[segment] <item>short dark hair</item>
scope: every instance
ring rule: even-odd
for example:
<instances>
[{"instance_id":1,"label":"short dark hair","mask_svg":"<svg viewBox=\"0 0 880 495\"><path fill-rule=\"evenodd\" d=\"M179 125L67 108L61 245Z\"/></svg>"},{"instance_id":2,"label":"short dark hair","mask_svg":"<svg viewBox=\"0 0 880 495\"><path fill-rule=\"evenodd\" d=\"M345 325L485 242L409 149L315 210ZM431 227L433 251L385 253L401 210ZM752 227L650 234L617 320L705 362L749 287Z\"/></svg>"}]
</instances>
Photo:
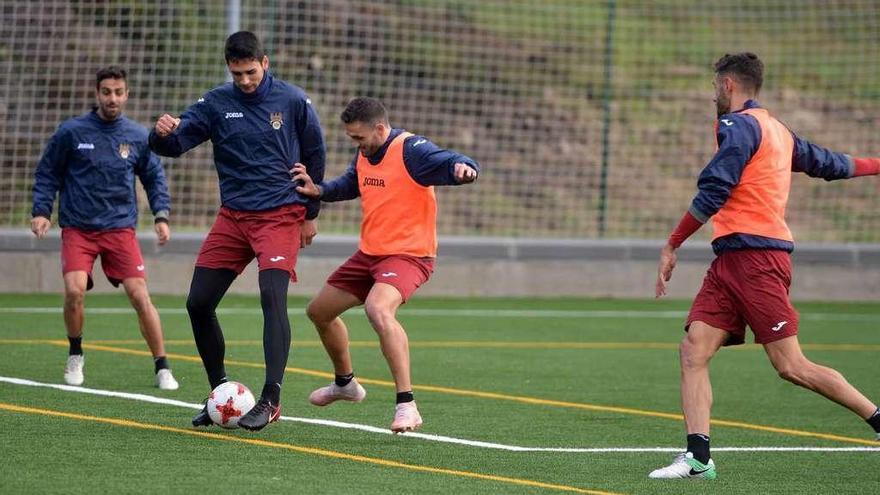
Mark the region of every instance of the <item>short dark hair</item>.
<instances>
[{"instance_id":1,"label":"short dark hair","mask_svg":"<svg viewBox=\"0 0 880 495\"><path fill-rule=\"evenodd\" d=\"M736 78L740 83L753 89L755 93L759 92L763 83L763 76L764 66L762 62L755 53L748 52L733 54L726 54L717 61L714 66L715 73L719 75L730 75Z\"/></svg>"},{"instance_id":2,"label":"short dark hair","mask_svg":"<svg viewBox=\"0 0 880 495\"><path fill-rule=\"evenodd\" d=\"M112 65L101 69L97 71L96 76L96 89L99 89L102 81L106 79L120 79L127 82L127 75L125 70L117 66Z\"/></svg>"},{"instance_id":3,"label":"short dark hair","mask_svg":"<svg viewBox=\"0 0 880 495\"><path fill-rule=\"evenodd\" d=\"M227 63L235 61L247 60L251 59L261 61L265 55L263 47L260 41L254 33L247 31L239 31L229 36L226 41L225 46L225 59Z\"/></svg>"},{"instance_id":4,"label":"short dark hair","mask_svg":"<svg viewBox=\"0 0 880 495\"><path fill-rule=\"evenodd\" d=\"M384 105L377 99L369 97L357 97L349 101L349 102L340 117L344 124L349 124L355 122L360 122L370 124L375 124L381 122L387 124L389 123L388 114Z\"/></svg>"}]
</instances>

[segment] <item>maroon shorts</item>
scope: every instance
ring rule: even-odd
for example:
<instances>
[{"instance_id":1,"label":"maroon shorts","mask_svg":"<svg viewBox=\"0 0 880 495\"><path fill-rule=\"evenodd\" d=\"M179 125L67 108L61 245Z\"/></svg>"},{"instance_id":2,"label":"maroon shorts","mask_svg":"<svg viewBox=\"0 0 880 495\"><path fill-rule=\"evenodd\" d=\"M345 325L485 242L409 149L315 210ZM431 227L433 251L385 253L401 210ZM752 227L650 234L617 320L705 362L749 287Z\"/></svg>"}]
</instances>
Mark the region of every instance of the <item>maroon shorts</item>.
<instances>
[{"instance_id":1,"label":"maroon shorts","mask_svg":"<svg viewBox=\"0 0 880 495\"><path fill-rule=\"evenodd\" d=\"M746 323L752 330L756 343L765 344L798 334L798 314L789 301L789 289L791 282L791 262L789 253L777 250L749 250L725 251L714 260L694 301L687 319L687 329L693 321L700 321L731 333L725 345L744 344Z\"/></svg>"},{"instance_id":2,"label":"maroon shorts","mask_svg":"<svg viewBox=\"0 0 880 495\"><path fill-rule=\"evenodd\" d=\"M72 227L64 227L61 234L62 239L61 262L63 275L75 271L85 271L88 275L87 289L93 288L92 271L96 257L100 256L102 268L105 275L114 287L118 287L121 281L131 277L146 278L145 266L136 236L134 228L127 228L98 231L84 230Z\"/></svg>"},{"instance_id":3,"label":"maroon shorts","mask_svg":"<svg viewBox=\"0 0 880 495\"><path fill-rule=\"evenodd\" d=\"M424 283L428 280L433 272L434 259L402 255L375 256L366 254L359 250L327 278L327 284L352 294L362 301L366 301L367 296L375 283L385 283L393 286L399 291L404 302Z\"/></svg>"},{"instance_id":4,"label":"maroon shorts","mask_svg":"<svg viewBox=\"0 0 880 495\"><path fill-rule=\"evenodd\" d=\"M291 280L296 281L295 266L301 240L300 236L301 228L305 218L305 207L296 203L264 211L238 211L221 207L215 222L200 249L195 266L216 269L229 269L238 274L256 257L260 271L271 269L279 269L287 271L290 275Z\"/></svg>"}]
</instances>

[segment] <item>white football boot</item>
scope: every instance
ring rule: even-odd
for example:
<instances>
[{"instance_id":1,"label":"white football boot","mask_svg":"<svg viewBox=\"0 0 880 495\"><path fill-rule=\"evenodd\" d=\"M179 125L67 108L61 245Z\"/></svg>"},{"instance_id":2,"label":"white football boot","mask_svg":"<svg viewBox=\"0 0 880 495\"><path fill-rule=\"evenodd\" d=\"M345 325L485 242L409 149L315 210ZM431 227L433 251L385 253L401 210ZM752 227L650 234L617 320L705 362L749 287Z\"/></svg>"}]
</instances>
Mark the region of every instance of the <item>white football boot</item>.
<instances>
[{"instance_id":1,"label":"white football boot","mask_svg":"<svg viewBox=\"0 0 880 495\"><path fill-rule=\"evenodd\" d=\"M84 356L80 354L81 355L69 355L64 371L64 379L67 384L77 386L81 385L84 381L84 376L83 372L84 364Z\"/></svg>"},{"instance_id":2,"label":"white football boot","mask_svg":"<svg viewBox=\"0 0 880 495\"><path fill-rule=\"evenodd\" d=\"M408 431L414 431L422 426L423 422L415 402L411 402L400 403L396 405L394 419L390 428L393 433L404 433Z\"/></svg>"},{"instance_id":3,"label":"white football boot","mask_svg":"<svg viewBox=\"0 0 880 495\"><path fill-rule=\"evenodd\" d=\"M693 458L692 452L686 452L677 455L673 460L672 464L668 466L654 470L649 474L649 478L656 479L672 479L693 478L706 479L711 480L716 479L717 475L714 462L710 459L706 465Z\"/></svg>"},{"instance_id":4,"label":"white football boot","mask_svg":"<svg viewBox=\"0 0 880 495\"><path fill-rule=\"evenodd\" d=\"M166 369L160 369L156 374L156 385L159 389L164 390L178 390L179 385L173 376L170 369L164 368Z\"/></svg>"},{"instance_id":5,"label":"white football boot","mask_svg":"<svg viewBox=\"0 0 880 495\"><path fill-rule=\"evenodd\" d=\"M353 402L362 402L366 396L366 390L353 378L346 386L340 387L334 382L327 386L316 389L310 395L308 399L311 404L318 406L326 406L338 400L345 400Z\"/></svg>"}]
</instances>

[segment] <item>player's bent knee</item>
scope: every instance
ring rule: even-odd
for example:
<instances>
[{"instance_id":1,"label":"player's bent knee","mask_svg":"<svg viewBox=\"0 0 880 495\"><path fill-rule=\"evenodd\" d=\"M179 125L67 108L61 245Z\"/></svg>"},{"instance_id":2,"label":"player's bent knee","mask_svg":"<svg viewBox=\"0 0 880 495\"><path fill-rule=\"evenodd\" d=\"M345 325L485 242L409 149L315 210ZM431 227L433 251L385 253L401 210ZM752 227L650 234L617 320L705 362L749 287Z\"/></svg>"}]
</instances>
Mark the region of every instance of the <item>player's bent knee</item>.
<instances>
[{"instance_id":1,"label":"player's bent knee","mask_svg":"<svg viewBox=\"0 0 880 495\"><path fill-rule=\"evenodd\" d=\"M210 313L211 308L206 298L200 298L192 293L190 293L186 302L186 307L188 314L192 317L202 316Z\"/></svg>"},{"instance_id":2,"label":"player's bent knee","mask_svg":"<svg viewBox=\"0 0 880 495\"><path fill-rule=\"evenodd\" d=\"M787 381L795 384L800 385L804 384L804 381L800 372L798 368L794 366L787 365L783 366L777 367L777 372L779 377Z\"/></svg>"},{"instance_id":3,"label":"player's bent knee","mask_svg":"<svg viewBox=\"0 0 880 495\"><path fill-rule=\"evenodd\" d=\"M307 317L314 323L323 323L333 319L329 318L326 311L323 311L321 307L313 300L307 305L306 312Z\"/></svg>"},{"instance_id":4,"label":"player's bent knee","mask_svg":"<svg viewBox=\"0 0 880 495\"><path fill-rule=\"evenodd\" d=\"M385 305L371 304L368 302L365 306L365 311L368 318L373 326L378 329L386 327L388 322L392 321L396 318L393 311Z\"/></svg>"}]
</instances>

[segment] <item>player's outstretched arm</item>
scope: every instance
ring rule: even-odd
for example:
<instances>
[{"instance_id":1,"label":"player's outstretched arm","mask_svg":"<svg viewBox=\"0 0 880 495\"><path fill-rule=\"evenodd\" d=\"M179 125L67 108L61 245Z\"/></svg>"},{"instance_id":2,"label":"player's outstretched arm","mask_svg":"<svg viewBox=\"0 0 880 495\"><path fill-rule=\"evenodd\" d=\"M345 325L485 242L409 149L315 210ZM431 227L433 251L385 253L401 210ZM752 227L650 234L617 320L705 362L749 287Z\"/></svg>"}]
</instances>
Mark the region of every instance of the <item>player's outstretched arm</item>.
<instances>
[{"instance_id":1,"label":"player's outstretched arm","mask_svg":"<svg viewBox=\"0 0 880 495\"><path fill-rule=\"evenodd\" d=\"M467 184L475 181L480 173L480 167L476 160L454 151L443 149L423 136L415 135L406 138L404 146L404 163L410 175L416 183L426 187L431 186L443 186Z\"/></svg>"},{"instance_id":2,"label":"player's outstretched arm","mask_svg":"<svg viewBox=\"0 0 880 495\"><path fill-rule=\"evenodd\" d=\"M211 106L210 97L206 95L188 108L179 118L166 113L159 118L150 133L149 138L149 146L156 153L163 156L177 157L211 138L211 128L212 116L217 111Z\"/></svg>"},{"instance_id":3,"label":"player's outstretched arm","mask_svg":"<svg viewBox=\"0 0 880 495\"><path fill-rule=\"evenodd\" d=\"M181 120L166 113L160 116L150 133L148 140L149 146L152 151L159 155L173 157L179 157L184 151L183 147L175 135L175 131L180 127Z\"/></svg>"},{"instance_id":4,"label":"player's outstretched arm","mask_svg":"<svg viewBox=\"0 0 880 495\"><path fill-rule=\"evenodd\" d=\"M169 136L177 129L180 124L180 119L172 116L166 113L161 116L157 121L154 127L156 134L161 138L165 138Z\"/></svg>"},{"instance_id":5,"label":"player's outstretched arm","mask_svg":"<svg viewBox=\"0 0 880 495\"><path fill-rule=\"evenodd\" d=\"M795 143L792 161L792 170L796 172L802 172L812 177L820 178L831 181L870 175L880 175L880 158L868 157L854 158L846 154L830 150L793 135Z\"/></svg>"},{"instance_id":6,"label":"player's outstretched arm","mask_svg":"<svg viewBox=\"0 0 880 495\"><path fill-rule=\"evenodd\" d=\"M853 176L851 177L856 177L872 175L880 175L880 158L868 157L863 157L859 158L853 158L854 167Z\"/></svg>"}]
</instances>

